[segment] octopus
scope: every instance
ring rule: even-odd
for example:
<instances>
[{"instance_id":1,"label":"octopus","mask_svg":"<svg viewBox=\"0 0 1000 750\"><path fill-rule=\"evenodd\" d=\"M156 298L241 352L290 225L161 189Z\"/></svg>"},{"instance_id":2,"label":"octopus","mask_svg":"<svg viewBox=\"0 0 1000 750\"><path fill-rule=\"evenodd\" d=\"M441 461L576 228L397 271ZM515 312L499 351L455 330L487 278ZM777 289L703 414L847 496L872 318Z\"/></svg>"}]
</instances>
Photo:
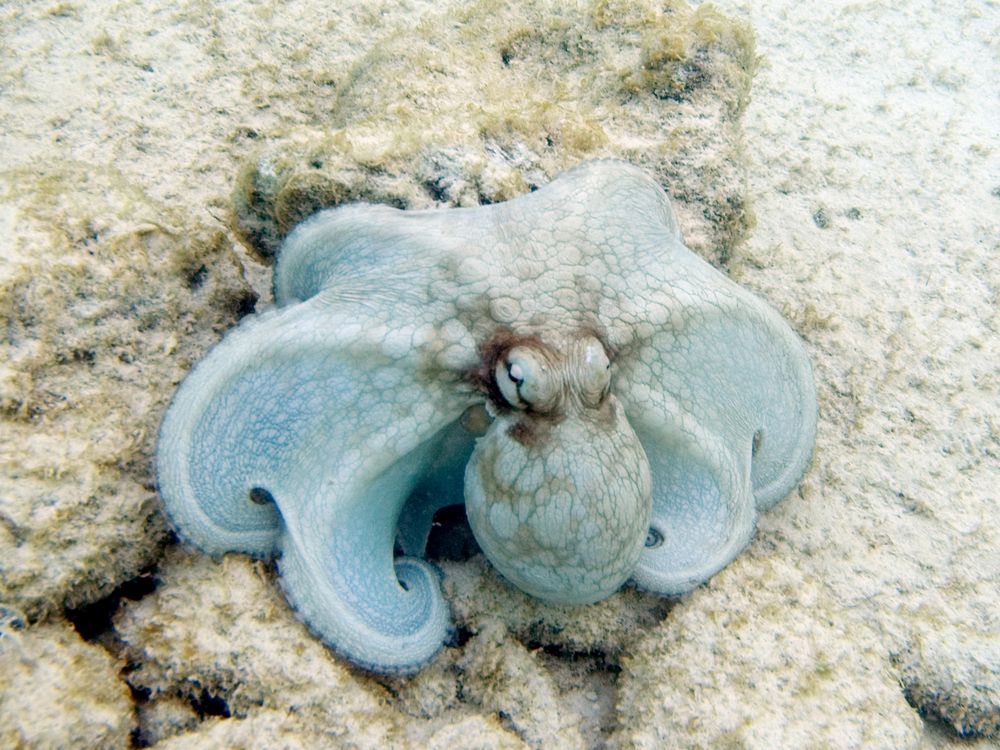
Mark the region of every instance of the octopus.
<instances>
[{"instance_id":1,"label":"octopus","mask_svg":"<svg viewBox=\"0 0 1000 750\"><path fill-rule=\"evenodd\" d=\"M378 673L411 674L429 662L446 639L451 623L437 568L424 555L435 511L463 502L470 527L486 558L510 584L546 602L574 607L605 599L627 583L667 597L688 593L732 561L749 544L758 516L795 489L811 460L817 417L812 371L803 343L775 310L686 249L668 196L644 171L618 160L581 163L536 191L503 203L468 208L409 210L357 203L321 211L294 229L283 244L274 272L275 308L243 319L184 379L164 417L157 445L158 487L173 527L181 539L213 555L234 551L276 560L279 579L289 602L319 638L356 665Z\"/></svg>"}]
</instances>

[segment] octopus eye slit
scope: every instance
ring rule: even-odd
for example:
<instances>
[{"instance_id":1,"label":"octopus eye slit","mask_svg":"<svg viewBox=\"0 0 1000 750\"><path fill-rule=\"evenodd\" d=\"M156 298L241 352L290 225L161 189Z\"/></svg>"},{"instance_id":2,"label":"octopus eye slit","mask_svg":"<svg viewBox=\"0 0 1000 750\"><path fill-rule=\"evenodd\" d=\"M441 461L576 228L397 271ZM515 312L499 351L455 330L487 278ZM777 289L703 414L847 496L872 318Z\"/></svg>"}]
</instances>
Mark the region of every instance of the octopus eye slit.
<instances>
[{"instance_id":1,"label":"octopus eye slit","mask_svg":"<svg viewBox=\"0 0 1000 750\"><path fill-rule=\"evenodd\" d=\"M507 363L507 372L508 376L512 382L519 386L524 383L524 375L522 367L516 363Z\"/></svg>"},{"instance_id":2,"label":"octopus eye slit","mask_svg":"<svg viewBox=\"0 0 1000 750\"><path fill-rule=\"evenodd\" d=\"M662 545L664 540L663 534L657 529L651 526L648 530L644 545L647 549L654 549Z\"/></svg>"},{"instance_id":3,"label":"octopus eye slit","mask_svg":"<svg viewBox=\"0 0 1000 750\"><path fill-rule=\"evenodd\" d=\"M263 505L274 504L275 500L273 495L270 491L263 487L255 486L250 489L248 495L251 502L258 505Z\"/></svg>"},{"instance_id":4,"label":"octopus eye slit","mask_svg":"<svg viewBox=\"0 0 1000 750\"><path fill-rule=\"evenodd\" d=\"M400 580L399 583L400 587L405 591L409 591L409 587L407 583L404 581Z\"/></svg>"},{"instance_id":5,"label":"octopus eye slit","mask_svg":"<svg viewBox=\"0 0 1000 750\"><path fill-rule=\"evenodd\" d=\"M751 448L751 457L756 456L759 452L762 445L764 435L763 434L763 428L759 429L753 434Z\"/></svg>"}]
</instances>

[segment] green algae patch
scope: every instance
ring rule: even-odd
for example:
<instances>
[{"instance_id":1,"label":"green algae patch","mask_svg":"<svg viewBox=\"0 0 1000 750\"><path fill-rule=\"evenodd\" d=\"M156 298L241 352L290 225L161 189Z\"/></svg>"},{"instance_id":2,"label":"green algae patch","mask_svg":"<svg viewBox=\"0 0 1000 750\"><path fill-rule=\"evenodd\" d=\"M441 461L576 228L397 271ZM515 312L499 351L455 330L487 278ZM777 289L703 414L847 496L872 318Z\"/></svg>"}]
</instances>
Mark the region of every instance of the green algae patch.
<instances>
[{"instance_id":1,"label":"green algae patch","mask_svg":"<svg viewBox=\"0 0 1000 750\"><path fill-rule=\"evenodd\" d=\"M734 116L739 116L749 103L752 80L757 61L753 33L747 25L735 22L706 4L690 14L675 8L674 12L682 15L684 22L675 24L659 23L645 33L642 43L641 71L626 78L626 86L637 92L648 91L658 98L685 101L715 79L718 93Z\"/></svg>"},{"instance_id":2,"label":"green algae patch","mask_svg":"<svg viewBox=\"0 0 1000 750\"><path fill-rule=\"evenodd\" d=\"M159 417L184 370L254 302L229 242L221 228L188 225L183 214L151 199L115 171L63 164L0 174L0 198L9 206L7 236L11 250L0 269L0 392L0 477L0 601L19 608L33 619L96 600L155 560L167 536L153 481L152 456Z\"/></svg>"},{"instance_id":3,"label":"green algae patch","mask_svg":"<svg viewBox=\"0 0 1000 750\"><path fill-rule=\"evenodd\" d=\"M260 135L265 146L247 160L234 189L234 224L241 238L263 257L271 256L294 225L319 209L360 200L413 209L437 206L469 206L504 201L545 184L556 174L584 159L622 157L650 171L675 199L689 245L721 266L752 227L740 117L748 101L756 57L751 29L705 6L695 9L685 3L615 3L604 0L582 7L554 3L481 1L424 16L414 29L385 35L334 80L335 94L324 130L278 130ZM303 84L301 97L309 97L311 88Z\"/></svg>"}]
</instances>

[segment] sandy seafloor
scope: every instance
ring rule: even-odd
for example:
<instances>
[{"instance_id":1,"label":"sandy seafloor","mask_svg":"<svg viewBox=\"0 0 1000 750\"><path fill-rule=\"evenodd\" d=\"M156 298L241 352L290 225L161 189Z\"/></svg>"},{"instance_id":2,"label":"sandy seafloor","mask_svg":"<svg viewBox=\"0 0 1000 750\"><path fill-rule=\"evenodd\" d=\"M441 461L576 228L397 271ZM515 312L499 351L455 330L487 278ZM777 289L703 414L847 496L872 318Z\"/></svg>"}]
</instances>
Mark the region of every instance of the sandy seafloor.
<instances>
[{"instance_id":1,"label":"sandy seafloor","mask_svg":"<svg viewBox=\"0 0 1000 750\"><path fill-rule=\"evenodd\" d=\"M777 306L803 336L813 361L821 404L815 463L799 489L762 519L752 548L710 586L679 605L652 637L635 646L621 681L616 742L635 747L999 747L1000 715L1000 85L1000 5L995 2L723 2L717 7L753 24L762 61L744 119L756 228L729 265L732 276ZM113 76L83 85L75 78L72 52L47 69L32 68L32 57L56 48L77 49L81 69L88 66L88 45L61 45L44 24L26 24L16 2L0 5L0 19L21 18L2 50L6 85L0 93L0 168L8 175L54 157L89 164L112 161L157 200L204 206L200 220L213 221L237 169L232 157L216 153L227 124L225 106L237 84L216 78L217 92L199 89L196 67L185 67L183 39L170 41L181 56L158 85L190 93L171 99L141 80L142 65L133 66L135 81ZM24 3L27 14L90 15L86 3ZM250 44L293 44L278 13L272 36L246 40ZM378 24L425 6L387 3ZM0 708L0 724L12 725L20 705L9 696ZM4 267L23 260L13 246L0 237ZM954 724L986 730L988 737L958 738ZM143 13L168 17L173 3L150 2ZM349 36L363 47L363 18L354 14ZM143 40L131 40L124 55L142 58ZM0 227L15 221L14 208L0 206ZM292 4L287 13L308 18L308 4ZM151 57L170 29L148 39ZM798 679L807 660L817 684ZM117 14L104 7L100 14L112 25ZM135 10L122 3L122 24Z\"/></svg>"},{"instance_id":2,"label":"sandy seafloor","mask_svg":"<svg viewBox=\"0 0 1000 750\"><path fill-rule=\"evenodd\" d=\"M796 548L849 614L891 640L905 629L920 642L926 658L977 680L984 694L991 683L994 711L1000 650L1000 453L1000 71L1000 7L997 3L865 2L719 2L718 7L752 22L765 63L755 81L753 100L744 121L752 164L750 178L758 225L745 250L765 260L764 269L749 263L744 278L759 289L798 289L831 324L832 335L812 351L821 391L819 451L803 503L788 502L763 521L761 532L784 537L793 526ZM927 725L927 745L966 745Z\"/></svg>"}]
</instances>

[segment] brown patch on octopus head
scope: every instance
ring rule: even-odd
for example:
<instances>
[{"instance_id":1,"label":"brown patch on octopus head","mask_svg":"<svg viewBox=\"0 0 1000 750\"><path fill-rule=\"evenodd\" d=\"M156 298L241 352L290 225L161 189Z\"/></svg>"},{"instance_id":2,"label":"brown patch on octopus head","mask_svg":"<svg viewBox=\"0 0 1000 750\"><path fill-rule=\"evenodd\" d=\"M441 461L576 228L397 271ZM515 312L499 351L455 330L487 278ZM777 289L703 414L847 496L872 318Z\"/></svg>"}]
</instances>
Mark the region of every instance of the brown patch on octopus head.
<instances>
[{"instance_id":1,"label":"brown patch on octopus head","mask_svg":"<svg viewBox=\"0 0 1000 750\"><path fill-rule=\"evenodd\" d=\"M528 448L536 446L539 442L539 431L536 426L527 420L521 419L512 424L507 430L507 434L511 439Z\"/></svg>"}]
</instances>

